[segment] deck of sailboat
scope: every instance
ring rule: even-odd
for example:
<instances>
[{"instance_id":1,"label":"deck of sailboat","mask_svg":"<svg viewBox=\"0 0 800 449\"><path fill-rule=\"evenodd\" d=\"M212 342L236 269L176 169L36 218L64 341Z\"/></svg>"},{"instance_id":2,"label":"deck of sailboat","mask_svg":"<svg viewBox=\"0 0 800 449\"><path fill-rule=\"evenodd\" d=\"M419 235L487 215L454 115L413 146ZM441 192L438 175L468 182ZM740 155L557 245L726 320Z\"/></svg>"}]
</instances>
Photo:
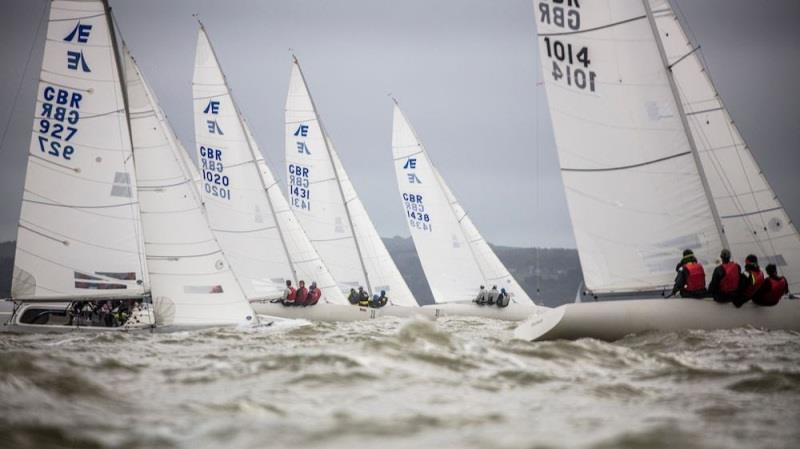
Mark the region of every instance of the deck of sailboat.
<instances>
[{"instance_id":1,"label":"deck of sailboat","mask_svg":"<svg viewBox=\"0 0 800 449\"><path fill-rule=\"evenodd\" d=\"M627 335L653 331L675 332L689 330L711 330L750 327L762 329L800 331L800 301L783 299L775 307L762 307L749 302L739 308L729 304L716 303L711 299L639 299L615 301L588 302L563 305L549 310L522 323L514 332L515 338L533 341L567 339L593 338L608 341L619 340Z\"/></svg>"}]
</instances>

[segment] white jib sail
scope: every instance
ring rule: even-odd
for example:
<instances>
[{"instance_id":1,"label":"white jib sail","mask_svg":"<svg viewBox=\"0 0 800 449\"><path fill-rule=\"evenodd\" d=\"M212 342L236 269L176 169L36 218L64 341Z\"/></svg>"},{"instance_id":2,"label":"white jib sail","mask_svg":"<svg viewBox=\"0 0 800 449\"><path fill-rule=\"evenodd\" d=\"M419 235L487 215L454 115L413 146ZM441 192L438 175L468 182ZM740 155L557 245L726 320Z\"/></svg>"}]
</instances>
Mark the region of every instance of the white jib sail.
<instances>
[{"instance_id":1,"label":"white jib sail","mask_svg":"<svg viewBox=\"0 0 800 449\"><path fill-rule=\"evenodd\" d=\"M613 2L535 1L534 6L539 38L539 52L568 204L587 289L596 293L652 290L670 286L674 277L674 268L684 248L691 248L702 262L712 262L721 248L721 239L709 199L658 48L658 43L641 0L617 0Z\"/></svg>"},{"instance_id":2,"label":"white jib sail","mask_svg":"<svg viewBox=\"0 0 800 449\"><path fill-rule=\"evenodd\" d=\"M282 195L233 99L205 30L201 27L198 38L193 87L196 138L199 146L198 158L202 172L202 189L212 226L249 299L281 297L287 279L294 281L305 280L307 285L314 281L323 292L322 300L345 305L346 300L297 222Z\"/></svg>"},{"instance_id":3,"label":"white jib sail","mask_svg":"<svg viewBox=\"0 0 800 449\"><path fill-rule=\"evenodd\" d=\"M800 291L800 235L767 181L725 107L699 55L699 51L688 38L669 3L665 0L651 1L660 37L665 49L702 162L734 258L741 260L750 253L758 255L762 266L774 262L787 278L792 292Z\"/></svg>"},{"instance_id":4,"label":"white jib sail","mask_svg":"<svg viewBox=\"0 0 800 449\"><path fill-rule=\"evenodd\" d=\"M394 104L392 148L396 174L405 216L425 274L437 303L474 300L479 286L505 288L516 301L531 301L481 236L441 176L433 165L425 150L399 106Z\"/></svg>"},{"instance_id":5,"label":"white jib sail","mask_svg":"<svg viewBox=\"0 0 800 449\"><path fill-rule=\"evenodd\" d=\"M251 324L257 320L211 229L190 168L186 163L186 158L152 92L147 85L132 57L128 54L126 70L132 140L138 177L141 212L152 293L157 323L161 325L199 326Z\"/></svg>"},{"instance_id":6,"label":"white jib sail","mask_svg":"<svg viewBox=\"0 0 800 449\"><path fill-rule=\"evenodd\" d=\"M12 290L13 298L141 296L149 289L139 217L139 202L126 112L116 54L104 5L99 1L52 1L40 76L17 240Z\"/></svg>"},{"instance_id":7,"label":"white jib sail","mask_svg":"<svg viewBox=\"0 0 800 449\"><path fill-rule=\"evenodd\" d=\"M418 306L357 195L330 141L325 135L298 63L294 60L286 106L286 156L288 171L289 203L307 234L343 291L362 286L376 292L385 290L392 304L404 306Z\"/></svg>"}]
</instances>

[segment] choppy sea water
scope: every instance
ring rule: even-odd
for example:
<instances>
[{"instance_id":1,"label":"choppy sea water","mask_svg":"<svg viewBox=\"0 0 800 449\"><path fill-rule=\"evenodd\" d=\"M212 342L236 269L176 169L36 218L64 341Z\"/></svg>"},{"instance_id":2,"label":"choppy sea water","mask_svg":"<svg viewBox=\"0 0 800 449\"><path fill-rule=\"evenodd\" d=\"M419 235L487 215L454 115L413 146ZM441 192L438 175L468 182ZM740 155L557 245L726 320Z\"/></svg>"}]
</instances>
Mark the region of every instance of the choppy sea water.
<instances>
[{"instance_id":1,"label":"choppy sea water","mask_svg":"<svg viewBox=\"0 0 800 449\"><path fill-rule=\"evenodd\" d=\"M249 330L222 329L166 334L132 334L0 335L0 446L11 448L77 447L86 448L461 448L800 448L800 334L746 329L710 332L656 333L629 337L613 344L592 340L531 343L510 339L514 324L484 319L450 318L430 321L387 318L357 323L296 323Z\"/></svg>"}]
</instances>

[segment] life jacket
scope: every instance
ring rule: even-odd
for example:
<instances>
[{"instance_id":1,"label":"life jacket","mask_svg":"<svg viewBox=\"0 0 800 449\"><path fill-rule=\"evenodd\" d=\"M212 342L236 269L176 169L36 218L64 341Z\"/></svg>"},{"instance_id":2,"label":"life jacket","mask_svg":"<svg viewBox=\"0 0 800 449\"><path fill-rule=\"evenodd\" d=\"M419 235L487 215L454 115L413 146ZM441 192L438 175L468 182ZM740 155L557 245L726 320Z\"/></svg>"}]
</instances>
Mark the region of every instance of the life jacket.
<instances>
[{"instance_id":1,"label":"life jacket","mask_svg":"<svg viewBox=\"0 0 800 449\"><path fill-rule=\"evenodd\" d=\"M497 307L502 308L506 307L509 305L510 301L510 295L506 293L506 294L501 293L496 302Z\"/></svg>"},{"instance_id":2,"label":"life jacket","mask_svg":"<svg viewBox=\"0 0 800 449\"><path fill-rule=\"evenodd\" d=\"M769 287L758 294L752 299L759 305L770 306L776 305L787 290L788 284L784 277L779 277L775 278L769 277L764 281L767 285Z\"/></svg>"},{"instance_id":3,"label":"life jacket","mask_svg":"<svg viewBox=\"0 0 800 449\"><path fill-rule=\"evenodd\" d=\"M355 305L359 303L359 295L357 294L358 293L354 291L350 293L348 297L348 300L350 304Z\"/></svg>"},{"instance_id":4,"label":"life jacket","mask_svg":"<svg viewBox=\"0 0 800 449\"><path fill-rule=\"evenodd\" d=\"M290 301L294 301L296 298L296 289L293 287L288 287L289 291L288 296L287 294L286 300Z\"/></svg>"},{"instance_id":5,"label":"life jacket","mask_svg":"<svg viewBox=\"0 0 800 449\"><path fill-rule=\"evenodd\" d=\"M682 291L693 292L700 291L705 289L705 273L702 265L698 262L688 262L682 266L687 271L686 282Z\"/></svg>"},{"instance_id":6,"label":"life jacket","mask_svg":"<svg viewBox=\"0 0 800 449\"><path fill-rule=\"evenodd\" d=\"M313 291L309 292L307 299L307 305L313 305L317 304L321 296L321 291L319 288L315 288Z\"/></svg>"},{"instance_id":7,"label":"life jacket","mask_svg":"<svg viewBox=\"0 0 800 449\"><path fill-rule=\"evenodd\" d=\"M306 305L307 303L308 291L306 287L302 287L296 291L295 302L296 304L301 305Z\"/></svg>"},{"instance_id":8,"label":"life jacket","mask_svg":"<svg viewBox=\"0 0 800 449\"><path fill-rule=\"evenodd\" d=\"M370 299L369 297L365 295L361 295L359 298L358 305L362 307L369 307L370 303Z\"/></svg>"},{"instance_id":9,"label":"life jacket","mask_svg":"<svg viewBox=\"0 0 800 449\"><path fill-rule=\"evenodd\" d=\"M719 291L722 293L732 293L738 290L740 283L740 278L741 268L739 264L734 262L726 262L721 265L724 270L725 274L719 285Z\"/></svg>"},{"instance_id":10,"label":"life jacket","mask_svg":"<svg viewBox=\"0 0 800 449\"><path fill-rule=\"evenodd\" d=\"M754 271L748 271L747 282L742 295L744 299L751 299L765 281L763 273L759 268Z\"/></svg>"}]
</instances>

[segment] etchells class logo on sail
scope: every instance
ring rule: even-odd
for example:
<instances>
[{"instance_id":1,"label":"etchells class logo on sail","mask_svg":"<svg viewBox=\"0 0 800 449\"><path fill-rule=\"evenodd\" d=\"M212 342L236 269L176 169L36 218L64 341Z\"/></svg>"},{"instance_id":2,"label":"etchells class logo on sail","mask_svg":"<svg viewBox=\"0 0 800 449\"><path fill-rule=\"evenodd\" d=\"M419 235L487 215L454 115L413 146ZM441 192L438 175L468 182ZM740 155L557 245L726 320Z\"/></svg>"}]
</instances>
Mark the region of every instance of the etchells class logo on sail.
<instances>
[{"instance_id":1,"label":"etchells class logo on sail","mask_svg":"<svg viewBox=\"0 0 800 449\"><path fill-rule=\"evenodd\" d=\"M230 183L230 178L224 173L225 167L223 160L223 149L202 145L199 147L204 189L209 194L220 199L231 200ZM210 100L202 111L205 116L206 131L210 135L224 136L224 133L217 120L221 107L220 101L214 100Z\"/></svg>"}]
</instances>

